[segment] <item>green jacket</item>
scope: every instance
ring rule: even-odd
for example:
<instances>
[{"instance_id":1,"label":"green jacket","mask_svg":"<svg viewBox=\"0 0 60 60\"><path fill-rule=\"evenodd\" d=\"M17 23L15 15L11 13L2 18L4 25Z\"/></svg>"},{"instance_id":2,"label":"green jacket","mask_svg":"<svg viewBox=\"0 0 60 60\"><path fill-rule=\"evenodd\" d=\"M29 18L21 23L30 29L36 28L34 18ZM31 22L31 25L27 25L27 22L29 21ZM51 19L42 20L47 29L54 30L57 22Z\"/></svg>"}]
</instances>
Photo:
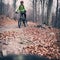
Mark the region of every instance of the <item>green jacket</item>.
<instances>
[{"instance_id":1,"label":"green jacket","mask_svg":"<svg viewBox=\"0 0 60 60\"><path fill-rule=\"evenodd\" d=\"M25 8L24 5L20 5L17 11L24 13L25 12Z\"/></svg>"}]
</instances>

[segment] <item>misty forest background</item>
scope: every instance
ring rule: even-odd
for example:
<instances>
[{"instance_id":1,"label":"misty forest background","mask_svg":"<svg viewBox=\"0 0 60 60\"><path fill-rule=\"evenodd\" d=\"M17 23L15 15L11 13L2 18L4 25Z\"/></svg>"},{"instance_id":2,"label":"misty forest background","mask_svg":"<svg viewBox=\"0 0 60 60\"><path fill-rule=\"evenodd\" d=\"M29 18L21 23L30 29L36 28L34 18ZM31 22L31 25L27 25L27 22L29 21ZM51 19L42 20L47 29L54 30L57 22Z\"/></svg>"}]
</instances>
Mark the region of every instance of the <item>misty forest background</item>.
<instances>
[{"instance_id":1,"label":"misty forest background","mask_svg":"<svg viewBox=\"0 0 60 60\"><path fill-rule=\"evenodd\" d=\"M49 26L60 28L60 0L25 0L27 1L24 0L24 4L27 11L27 20L29 21L30 20L34 22L36 22L40 24L45 24ZM15 14L16 10L18 7L20 3L18 2L21 0L0 0L0 15L5 15L13 19L18 19L19 14Z\"/></svg>"}]
</instances>

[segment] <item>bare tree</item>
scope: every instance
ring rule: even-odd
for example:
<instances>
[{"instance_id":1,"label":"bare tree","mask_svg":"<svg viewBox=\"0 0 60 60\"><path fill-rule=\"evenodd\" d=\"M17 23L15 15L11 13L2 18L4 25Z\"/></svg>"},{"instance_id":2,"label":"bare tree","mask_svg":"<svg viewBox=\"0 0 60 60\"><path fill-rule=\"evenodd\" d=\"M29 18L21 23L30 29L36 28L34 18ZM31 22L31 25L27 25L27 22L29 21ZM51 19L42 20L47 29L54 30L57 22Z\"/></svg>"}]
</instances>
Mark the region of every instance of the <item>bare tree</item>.
<instances>
[{"instance_id":1,"label":"bare tree","mask_svg":"<svg viewBox=\"0 0 60 60\"><path fill-rule=\"evenodd\" d=\"M33 14L34 22L38 21L37 20L37 0L33 0Z\"/></svg>"},{"instance_id":2,"label":"bare tree","mask_svg":"<svg viewBox=\"0 0 60 60\"><path fill-rule=\"evenodd\" d=\"M44 10L45 0L42 0L42 22L44 25Z\"/></svg>"},{"instance_id":3,"label":"bare tree","mask_svg":"<svg viewBox=\"0 0 60 60\"><path fill-rule=\"evenodd\" d=\"M35 0L33 0L33 23L35 20L35 14L34 3Z\"/></svg>"},{"instance_id":4,"label":"bare tree","mask_svg":"<svg viewBox=\"0 0 60 60\"><path fill-rule=\"evenodd\" d=\"M15 15L16 5L16 1L18 0L13 0L13 4L14 12L14 19L16 19Z\"/></svg>"},{"instance_id":5,"label":"bare tree","mask_svg":"<svg viewBox=\"0 0 60 60\"><path fill-rule=\"evenodd\" d=\"M59 12L57 22L58 20L57 25L59 29L60 27L60 9L59 7Z\"/></svg>"},{"instance_id":6,"label":"bare tree","mask_svg":"<svg viewBox=\"0 0 60 60\"><path fill-rule=\"evenodd\" d=\"M52 14L52 10L53 0L48 0L47 12L47 19L46 23L47 25L51 25L51 22L52 18L51 20Z\"/></svg>"},{"instance_id":7,"label":"bare tree","mask_svg":"<svg viewBox=\"0 0 60 60\"><path fill-rule=\"evenodd\" d=\"M0 13L2 16L2 0L0 0Z\"/></svg>"},{"instance_id":8,"label":"bare tree","mask_svg":"<svg viewBox=\"0 0 60 60\"><path fill-rule=\"evenodd\" d=\"M54 26L56 27L57 25L58 13L58 0L57 0L57 4L56 11L56 17Z\"/></svg>"}]
</instances>

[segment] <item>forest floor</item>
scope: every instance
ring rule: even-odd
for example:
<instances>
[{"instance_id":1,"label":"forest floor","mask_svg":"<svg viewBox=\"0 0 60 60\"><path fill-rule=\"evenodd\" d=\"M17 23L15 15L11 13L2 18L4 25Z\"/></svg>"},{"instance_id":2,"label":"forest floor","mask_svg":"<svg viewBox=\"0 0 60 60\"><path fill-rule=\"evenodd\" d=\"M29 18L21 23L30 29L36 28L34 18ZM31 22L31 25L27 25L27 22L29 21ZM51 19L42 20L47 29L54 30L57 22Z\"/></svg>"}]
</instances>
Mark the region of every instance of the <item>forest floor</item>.
<instances>
[{"instance_id":1,"label":"forest floor","mask_svg":"<svg viewBox=\"0 0 60 60\"><path fill-rule=\"evenodd\" d=\"M32 22L28 22L28 26L27 27L23 27L23 24L21 28L18 28L18 24L17 26L18 23L16 19L16 21L12 19L7 18L9 17L1 16L0 19L0 50L2 50L3 54L3 55L14 54L35 54L47 57L51 59L52 58L53 59L54 58L58 60L59 58L60 60L60 29L54 28L50 27L52 28L48 28L48 26L38 28L37 26L38 24Z\"/></svg>"}]
</instances>

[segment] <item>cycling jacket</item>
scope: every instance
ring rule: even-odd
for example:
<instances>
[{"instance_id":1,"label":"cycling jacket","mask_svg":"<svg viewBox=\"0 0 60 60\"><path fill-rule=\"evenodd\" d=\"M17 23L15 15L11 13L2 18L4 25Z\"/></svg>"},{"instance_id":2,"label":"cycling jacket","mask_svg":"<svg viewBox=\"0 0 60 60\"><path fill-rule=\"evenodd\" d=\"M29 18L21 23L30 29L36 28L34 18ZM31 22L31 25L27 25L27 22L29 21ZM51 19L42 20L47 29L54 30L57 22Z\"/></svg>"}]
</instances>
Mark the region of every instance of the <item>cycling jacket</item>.
<instances>
[{"instance_id":1,"label":"cycling jacket","mask_svg":"<svg viewBox=\"0 0 60 60\"><path fill-rule=\"evenodd\" d=\"M25 8L24 5L20 5L18 9L19 12L24 13L25 12Z\"/></svg>"}]
</instances>

